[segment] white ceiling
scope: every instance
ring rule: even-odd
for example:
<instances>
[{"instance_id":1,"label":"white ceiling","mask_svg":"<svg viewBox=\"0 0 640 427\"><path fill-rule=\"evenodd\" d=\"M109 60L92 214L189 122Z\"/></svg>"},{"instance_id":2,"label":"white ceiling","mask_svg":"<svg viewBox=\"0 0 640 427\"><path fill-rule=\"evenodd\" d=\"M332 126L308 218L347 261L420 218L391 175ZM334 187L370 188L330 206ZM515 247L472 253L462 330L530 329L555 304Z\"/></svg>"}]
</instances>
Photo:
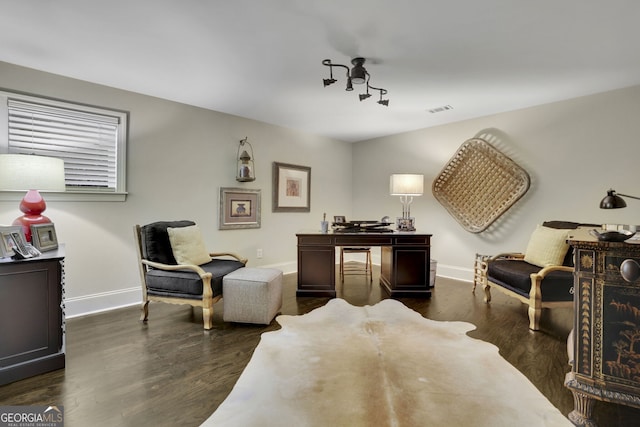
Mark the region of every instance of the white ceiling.
<instances>
[{"instance_id":1,"label":"white ceiling","mask_svg":"<svg viewBox=\"0 0 640 427\"><path fill-rule=\"evenodd\" d=\"M0 57L2 61L267 122L347 141L358 141L629 86L640 84L640 0L387 0L0 0ZM360 103L361 87L345 93L344 69L333 73L338 82L324 89L322 80L329 77L329 69L320 63L324 59L348 65L355 56L366 57L372 85L388 89L389 107L377 104L378 94ZM426 110L450 104L454 109L432 115Z\"/></svg>"}]
</instances>

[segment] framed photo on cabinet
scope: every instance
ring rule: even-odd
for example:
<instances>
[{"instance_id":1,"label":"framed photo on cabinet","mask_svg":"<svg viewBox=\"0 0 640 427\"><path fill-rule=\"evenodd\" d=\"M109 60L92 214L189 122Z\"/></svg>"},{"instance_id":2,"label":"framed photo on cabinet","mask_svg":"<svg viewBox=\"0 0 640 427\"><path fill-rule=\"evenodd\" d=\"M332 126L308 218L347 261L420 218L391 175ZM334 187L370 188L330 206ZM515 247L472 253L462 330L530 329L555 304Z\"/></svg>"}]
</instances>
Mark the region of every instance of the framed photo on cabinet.
<instances>
[{"instance_id":1,"label":"framed photo on cabinet","mask_svg":"<svg viewBox=\"0 0 640 427\"><path fill-rule=\"evenodd\" d=\"M12 233L13 234L17 233L20 237L23 243L26 242L23 231L22 226L19 225L15 226L0 226L0 257L12 257L15 255L14 248L17 245L12 237Z\"/></svg>"},{"instance_id":2,"label":"framed photo on cabinet","mask_svg":"<svg viewBox=\"0 0 640 427\"><path fill-rule=\"evenodd\" d=\"M32 245L42 252L47 251L53 250L58 248L58 242L54 224L52 223L45 224L37 224L31 225Z\"/></svg>"}]
</instances>

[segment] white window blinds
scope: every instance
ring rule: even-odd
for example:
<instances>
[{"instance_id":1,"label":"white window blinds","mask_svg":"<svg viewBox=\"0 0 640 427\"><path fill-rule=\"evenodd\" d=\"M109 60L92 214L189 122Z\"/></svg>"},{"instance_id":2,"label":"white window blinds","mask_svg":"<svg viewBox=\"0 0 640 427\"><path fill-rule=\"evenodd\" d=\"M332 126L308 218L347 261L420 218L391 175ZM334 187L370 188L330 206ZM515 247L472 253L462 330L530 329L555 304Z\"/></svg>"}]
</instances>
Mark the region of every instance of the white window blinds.
<instances>
[{"instance_id":1,"label":"white window blinds","mask_svg":"<svg viewBox=\"0 0 640 427\"><path fill-rule=\"evenodd\" d=\"M118 138L121 133L122 119L119 115L102 114L28 102L8 98L8 148L10 153L23 154L33 154L61 158L65 163L65 182L68 190L114 191L118 190Z\"/></svg>"}]
</instances>

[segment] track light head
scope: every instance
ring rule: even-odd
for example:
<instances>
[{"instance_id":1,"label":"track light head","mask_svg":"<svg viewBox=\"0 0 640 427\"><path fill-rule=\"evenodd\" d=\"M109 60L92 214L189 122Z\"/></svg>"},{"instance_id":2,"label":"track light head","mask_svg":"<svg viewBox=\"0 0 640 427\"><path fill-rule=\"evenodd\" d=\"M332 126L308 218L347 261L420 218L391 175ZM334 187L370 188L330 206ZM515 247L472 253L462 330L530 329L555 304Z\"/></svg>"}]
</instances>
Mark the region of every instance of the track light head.
<instances>
[{"instance_id":1,"label":"track light head","mask_svg":"<svg viewBox=\"0 0 640 427\"><path fill-rule=\"evenodd\" d=\"M360 94L359 97L360 101L362 101L370 97L371 95L367 93L365 94Z\"/></svg>"},{"instance_id":2,"label":"track light head","mask_svg":"<svg viewBox=\"0 0 640 427\"><path fill-rule=\"evenodd\" d=\"M324 85L324 87L328 86L336 82L338 80L331 78L329 79L323 79Z\"/></svg>"},{"instance_id":3,"label":"track light head","mask_svg":"<svg viewBox=\"0 0 640 427\"><path fill-rule=\"evenodd\" d=\"M352 79L350 78L348 78L347 81L347 85L345 90L348 91L353 91Z\"/></svg>"},{"instance_id":4,"label":"track light head","mask_svg":"<svg viewBox=\"0 0 640 427\"><path fill-rule=\"evenodd\" d=\"M388 99L384 100L380 99L377 103L381 105L388 106L389 102L389 100Z\"/></svg>"},{"instance_id":5,"label":"track light head","mask_svg":"<svg viewBox=\"0 0 640 427\"><path fill-rule=\"evenodd\" d=\"M355 58L351 61L354 66L351 70L351 77L353 84L364 84L366 80L368 74L366 70L363 65L366 59L363 58Z\"/></svg>"}]
</instances>

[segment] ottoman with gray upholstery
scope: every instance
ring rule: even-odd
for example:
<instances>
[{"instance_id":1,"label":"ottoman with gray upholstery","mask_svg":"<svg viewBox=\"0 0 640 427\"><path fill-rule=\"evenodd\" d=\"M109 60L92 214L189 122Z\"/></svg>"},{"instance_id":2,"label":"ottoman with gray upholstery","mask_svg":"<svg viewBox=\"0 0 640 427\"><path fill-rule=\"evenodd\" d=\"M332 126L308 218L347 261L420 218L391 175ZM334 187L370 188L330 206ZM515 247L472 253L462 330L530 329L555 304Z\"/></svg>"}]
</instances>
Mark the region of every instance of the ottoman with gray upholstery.
<instances>
[{"instance_id":1,"label":"ottoman with gray upholstery","mask_svg":"<svg viewBox=\"0 0 640 427\"><path fill-rule=\"evenodd\" d=\"M269 324L282 307L282 271L269 268L251 268L243 267L224 276L223 281L223 320L229 322Z\"/></svg>"}]
</instances>

